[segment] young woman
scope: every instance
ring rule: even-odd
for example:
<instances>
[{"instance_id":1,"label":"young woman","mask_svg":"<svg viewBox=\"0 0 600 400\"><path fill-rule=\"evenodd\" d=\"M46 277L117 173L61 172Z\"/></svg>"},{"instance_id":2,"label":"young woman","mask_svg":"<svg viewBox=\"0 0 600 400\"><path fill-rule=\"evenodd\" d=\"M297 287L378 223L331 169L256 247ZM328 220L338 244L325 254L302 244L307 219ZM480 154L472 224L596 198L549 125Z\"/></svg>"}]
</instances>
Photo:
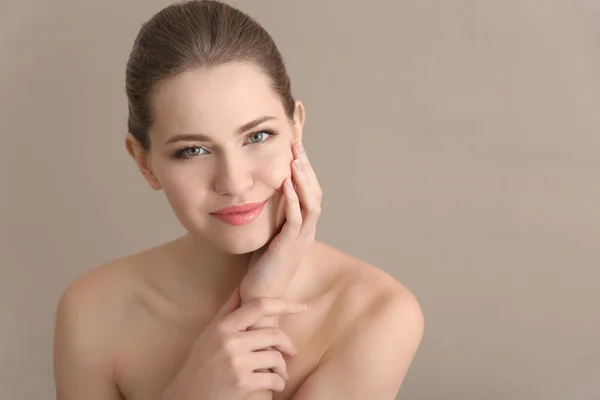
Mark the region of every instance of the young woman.
<instances>
[{"instance_id":1,"label":"young woman","mask_svg":"<svg viewBox=\"0 0 600 400\"><path fill-rule=\"evenodd\" d=\"M199 400L276 399L313 400L394 399L422 337L423 321L420 307L411 292L385 272L314 239L321 202L321 188L301 143L305 113L302 103L294 100L282 58L269 34L245 13L217 1L188 1L167 6L141 27L126 67L126 89L130 107L126 148L153 190L163 190L178 220L188 230L186 235L153 248L102 265L77 278L64 292L58 305L54 351L57 398L61 400Z\"/></svg>"}]
</instances>

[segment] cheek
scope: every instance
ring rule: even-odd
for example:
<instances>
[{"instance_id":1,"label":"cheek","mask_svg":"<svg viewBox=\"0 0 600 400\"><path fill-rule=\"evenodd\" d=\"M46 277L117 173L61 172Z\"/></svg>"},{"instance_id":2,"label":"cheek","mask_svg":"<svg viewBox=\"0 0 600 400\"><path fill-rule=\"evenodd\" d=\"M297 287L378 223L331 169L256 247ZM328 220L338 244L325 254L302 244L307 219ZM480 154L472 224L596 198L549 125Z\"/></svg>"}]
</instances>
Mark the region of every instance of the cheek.
<instances>
[{"instance_id":1,"label":"cheek","mask_svg":"<svg viewBox=\"0 0 600 400\"><path fill-rule=\"evenodd\" d=\"M291 176L291 162L293 158L291 147L286 144L275 146L267 152L262 153L259 160L257 174L263 182L265 182L271 188L276 189L280 189L285 179Z\"/></svg>"},{"instance_id":2,"label":"cheek","mask_svg":"<svg viewBox=\"0 0 600 400\"><path fill-rule=\"evenodd\" d=\"M291 163L293 156L290 146L282 146L269 153L262 155L259 164L260 168L255 176L266 186L271 190L275 192L270 212L270 228L273 233L277 232L285 220L285 203L282 185L284 180L291 176Z\"/></svg>"},{"instance_id":3,"label":"cheek","mask_svg":"<svg viewBox=\"0 0 600 400\"><path fill-rule=\"evenodd\" d=\"M157 175L163 187L163 191L171 204L177 208L188 208L190 205L195 206L199 200L201 203L207 192L206 187L208 187L209 182L207 178L208 174L198 174L198 168L193 167L191 162L188 167L184 164L176 165L164 165L159 170ZM202 199L197 197L202 195Z\"/></svg>"}]
</instances>

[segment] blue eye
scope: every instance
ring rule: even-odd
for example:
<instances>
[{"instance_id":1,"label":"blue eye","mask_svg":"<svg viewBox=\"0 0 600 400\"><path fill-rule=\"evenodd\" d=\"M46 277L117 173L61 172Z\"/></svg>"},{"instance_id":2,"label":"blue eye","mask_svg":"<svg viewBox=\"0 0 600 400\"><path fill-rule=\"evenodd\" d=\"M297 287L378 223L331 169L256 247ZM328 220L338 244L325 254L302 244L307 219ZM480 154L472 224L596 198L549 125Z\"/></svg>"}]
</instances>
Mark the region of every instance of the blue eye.
<instances>
[{"instance_id":1,"label":"blue eye","mask_svg":"<svg viewBox=\"0 0 600 400\"><path fill-rule=\"evenodd\" d=\"M176 158L192 158L196 157L205 153L206 151L203 147L197 146L190 146L185 148L184 148L176 152L175 157Z\"/></svg>"},{"instance_id":2,"label":"blue eye","mask_svg":"<svg viewBox=\"0 0 600 400\"><path fill-rule=\"evenodd\" d=\"M248 139L250 143L261 143L266 141L272 136L276 135L276 133L269 130L263 130L261 131L255 132L248 136Z\"/></svg>"}]
</instances>

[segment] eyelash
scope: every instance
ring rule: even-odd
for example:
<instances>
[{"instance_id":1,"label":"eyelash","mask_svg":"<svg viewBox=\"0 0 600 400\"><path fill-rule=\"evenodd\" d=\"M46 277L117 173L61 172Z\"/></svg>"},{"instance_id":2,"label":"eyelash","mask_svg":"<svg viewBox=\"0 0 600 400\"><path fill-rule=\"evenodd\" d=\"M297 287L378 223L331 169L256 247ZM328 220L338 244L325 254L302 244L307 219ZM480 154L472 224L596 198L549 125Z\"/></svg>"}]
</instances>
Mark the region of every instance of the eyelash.
<instances>
[{"instance_id":1,"label":"eyelash","mask_svg":"<svg viewBox=\"0 0 600 400\"><path fill-rule=\"evenodd\" d=\"M202 149L206 152L206 149L202 146L197 146L187 146L179 150L174 154L174 158L179 159L189 159L198 157L204 155L205 153L192 156L185 156L184 154L187 150L194 149ZM270 139L278 134L278 133L273 130L269 129L262 129L251 133L245 138L247 139L253 135L264 133L268 134L268 138L262 141L258 142L252 142L248 144L263 144L270 140Z\"/></svg>"}]
</instances>

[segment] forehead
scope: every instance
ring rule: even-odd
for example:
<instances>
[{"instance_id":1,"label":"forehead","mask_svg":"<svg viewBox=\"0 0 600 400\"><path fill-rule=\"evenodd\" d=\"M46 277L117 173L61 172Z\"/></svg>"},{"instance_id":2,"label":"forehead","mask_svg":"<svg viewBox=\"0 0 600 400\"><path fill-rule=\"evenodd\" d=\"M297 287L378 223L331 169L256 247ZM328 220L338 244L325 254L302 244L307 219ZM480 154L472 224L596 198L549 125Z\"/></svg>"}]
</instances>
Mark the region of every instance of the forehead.
<instances>
[{"instance_id":1,"label":"forehead","mask_svg":"<svg viewBox=\"0 0 600 400\"><path fill-rule=\"evenodd\" d=\"M272 87L270 78L253 65L248 63L233 62L220 65L195 69L184 72L166 80L153 95L154 129L156 134L164 137L172 134L201 132L215 136L221 132L229 133L245 123L261 116L270 115L281 119L286 118L282 103Z\"/></svg>"}]
</instances>

